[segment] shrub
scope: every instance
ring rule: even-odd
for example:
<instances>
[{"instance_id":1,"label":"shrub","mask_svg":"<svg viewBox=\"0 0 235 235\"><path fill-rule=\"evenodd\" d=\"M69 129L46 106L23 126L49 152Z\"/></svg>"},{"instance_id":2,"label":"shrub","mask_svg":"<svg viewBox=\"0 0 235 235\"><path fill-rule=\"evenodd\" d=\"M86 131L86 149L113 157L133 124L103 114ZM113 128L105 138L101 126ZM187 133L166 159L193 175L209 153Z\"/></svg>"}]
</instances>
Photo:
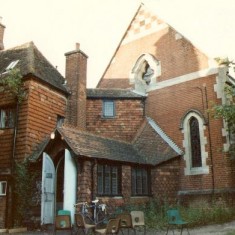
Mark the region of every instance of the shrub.
<instances>
[{"instance_id":1,"label":"shrub","mask_svg":"<svg viewBox=\"0 0 235 235\"><path fill-rule=\"evenodd\" d=\"M173 205L166 201L159 201L155 199L149 201L147 204L143 205L128 204L121 209L120 212L124 211L141 210L145 213L145 220L146 226L150 229L155 229L159 230L164 229L167 225L166 211L171 208L176 208L180 210L180 213L183 219L188 222L190 227L200 226L205 225L218 223L222 223L230 221L235 218L235 209L229 206L224 199L220 198L219 200L215 199L210 202L202 199L196 202L193 202L188 206Z\"/></svg>"}]
</instances>

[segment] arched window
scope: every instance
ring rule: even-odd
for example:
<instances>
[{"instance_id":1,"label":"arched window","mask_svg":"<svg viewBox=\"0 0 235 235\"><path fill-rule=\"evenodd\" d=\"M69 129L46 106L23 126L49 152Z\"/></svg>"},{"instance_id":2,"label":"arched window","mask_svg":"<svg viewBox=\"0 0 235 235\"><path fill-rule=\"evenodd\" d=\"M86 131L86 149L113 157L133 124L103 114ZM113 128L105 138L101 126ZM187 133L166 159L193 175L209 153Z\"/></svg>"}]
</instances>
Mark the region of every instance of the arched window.
<instances>
[{"instance_id":1,"label":"arched window","mask_svg":"<svg viewBox=\"0 0 235 235\"><path fill-rule=\"evenodd\" d=\"M192 168L195 167L200 167L202 166L201 151L200 135L199 130L199 125L198 121L195 117L191 117L189 121L190 131L190 135L191 153L191 160Z\"/></svg>"},{"instance_id":2,"label":"arched window","mask_svg":"<svg viewBox=\"0 0 235 235\"><path fill-rule=\"evenodd\" d=\"M186 164L185 165L185 175L208 174L209 172L209 168L206 162L208 156L208 152L206 152L206 148L205 147L207 143L207 139L204 132L206 128L205 125L205 121L202 115L198 111L194 110L192 110L186 114L182 120L181 126L182 128L182 132L184 135L183 145L185 149L184 159Z\"/></svg>"},{"instance_id":3,"label":"arched window","mask_svg":"<svg viewBox=\"0 0 235 235\"><path fill-rule=\"evenodd\" d=\"M149 54L142 54L137 60L131 71L130 76L130 83L135 85L135 90L138 92L145 93L152 89L156 86L157 78L157 77L161 75L161 66L160 61L157 60L153 55Z\"/></svg>"}]
</instances>

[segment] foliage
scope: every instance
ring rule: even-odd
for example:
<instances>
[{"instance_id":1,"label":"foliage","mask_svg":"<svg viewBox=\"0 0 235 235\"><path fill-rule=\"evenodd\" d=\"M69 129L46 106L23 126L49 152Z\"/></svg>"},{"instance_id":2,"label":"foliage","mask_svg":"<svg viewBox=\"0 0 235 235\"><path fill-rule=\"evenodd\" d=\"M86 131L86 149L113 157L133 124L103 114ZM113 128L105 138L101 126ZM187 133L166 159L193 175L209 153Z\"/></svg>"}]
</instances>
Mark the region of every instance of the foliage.
<instances>
[{"instance_id":1,"label":"foliage","mask_svg":"<svg viewBox=\"0 0 235 235\"><path fill-rule=\"evenodd\" d=\"M38 176L38 174L36 171L32 171L29 166L29 162L26 160L25 162L19 163L15 162L14 173L14 224L17 225L22 225L25 219L26 220L27 219L27 215L34 205L35 202L31 199L34 198L36 188L35 187L35 183Z\"/></svg>"},{"instance_id":2,"label":"foliage","mask_svg":"<svg viewBox=\"0 0 235 235\"><path fill-rule=\"evenodd\" d=\"M192 203L191 203L189 207L181 207L180 210L182 212L182 216L188 221L191 226L199 226L218 223L216 224L218 224L227 222L233 219L234 219L235 215L234 208L233 208L227 204L225 199L219 198L221 199L213 199L211 203L205 200L200 200L196 202Z\"/></svg>"},{"instance_id":3,"label":"foliage","mask_svg":"<svg viewBox=\"0 0 235 235\"><path fill-rule=\"evenodd\" d=\"M194 227L199 226L213 224L218 223L216 224L227 222L233 220L235 217L235 211L232 207L227 204L225 199L221 198L219 199L215 199L210 202L202 199L196 202L192 203L188 206L181 206L177 204L173 205L165 201L159 201L155 199L151 200L145 205L142 204L136 205L130 203L126 206L122 208L117 208L119 209L119 213L125 211L129 212L133 210L140 210L144 211L145 217L145 222L148 229L161 230L166 229L167 225L167 219L166 214L167 210L171 208L175 208L179 209L181 215L184 220L188 222L190 227Z\"/></svg>"},{"instance_id":4,"label":"foliage","mask_svg":"<svg viewBox=\"0 0 235 235\"><path fill-rule=\"evenodd\" d=\"M223 118L226 122L228 127L228 131L230 135L230 137L235 136L235 86L231 85L225 85L225 90L224 88L226 99L226 100L225 104L223 104L213 105L212 109L210 110L209 110L213 117L216 118ZM225 65L234 69L234 65L235 63L233 61L229 61L228 58L226 59L217 58L218 63L222 65ZM235 151L235 147L232 143L229 150L231 156L234 156Z\"/></svg>"},{"instance_id":5,"label":"foliage","mask_svg":"<svg viewBox=\"0 0 235 235\"><path fill-rule=\"evenodd\" d=\"M22 77L21 73L19 69L15 68L16 69L11 69L6 77L4 77L0 78L0 92L5 91L9 91L13 96L17 98L18 102L21 103L25 97L26 95L26 93L23 84Z\"/></svg>"}]
</instances>

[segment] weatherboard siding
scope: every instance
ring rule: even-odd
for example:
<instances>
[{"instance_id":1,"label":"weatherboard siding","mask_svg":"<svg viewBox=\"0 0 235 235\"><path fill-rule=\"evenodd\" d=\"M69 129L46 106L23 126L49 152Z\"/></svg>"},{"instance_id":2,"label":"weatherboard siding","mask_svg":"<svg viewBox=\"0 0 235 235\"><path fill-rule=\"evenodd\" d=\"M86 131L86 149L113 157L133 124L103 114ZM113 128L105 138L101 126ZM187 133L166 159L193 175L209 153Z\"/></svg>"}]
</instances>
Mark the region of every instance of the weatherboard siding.
<instances>
[{"instance_id":1,"label":"weatherboard siding","mask_svg":"<svg viewBox=\"0 0 235 235\"><path fill-rule=\"evenodd\" d=\"M50 133L55 129L57 121L57 115L65 116L66 98L58 92L32 80L27 82L28 92L27 100L22 105L20 109L19 120L19 124L17 138L17 147L16 152L19 159L25 158L29 156L38 144L42 142L45 138L49 137Z\"/></svg>"},{"instance_id":2,"label":"weatherboard siding","mask_svg":"<svg viewBox=\"0 0 235 235\"><path fill-rule=\"evenodd\" d=\"M10 171L11 164L11 160L13 152L12 150L13 144L14 128L8 128L4 129L0 129L0 175ZM6 92L2 92L1 94L0 92L0 107L16 106L15 105L15 100L13 96Z\"/></svg>"}]
</instances>

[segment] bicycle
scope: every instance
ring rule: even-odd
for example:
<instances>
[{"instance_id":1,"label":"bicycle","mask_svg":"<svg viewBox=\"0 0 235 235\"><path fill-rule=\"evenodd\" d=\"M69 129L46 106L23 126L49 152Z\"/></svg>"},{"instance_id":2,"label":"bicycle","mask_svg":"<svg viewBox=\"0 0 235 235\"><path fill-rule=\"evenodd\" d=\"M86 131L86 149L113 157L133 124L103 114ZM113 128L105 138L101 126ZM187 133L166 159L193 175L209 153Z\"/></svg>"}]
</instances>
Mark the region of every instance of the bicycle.
<instances>
[{"instance_id":1,"label":"bicycle","mask_svg":"<svg viewBox=\"0 0 235 235\"><path fill-rule=\"evenodd\" d=\"M76 213L81 213L84 217L87 222L93 224L97 225L95 226L106 224L108 221L107 205L103 203L99 204L98 205L99 200L97 199L91 202L93 204L89 205L88 202L79 202L73 205L75 206L77 210Z\"/></svg>"}]
</instances>

